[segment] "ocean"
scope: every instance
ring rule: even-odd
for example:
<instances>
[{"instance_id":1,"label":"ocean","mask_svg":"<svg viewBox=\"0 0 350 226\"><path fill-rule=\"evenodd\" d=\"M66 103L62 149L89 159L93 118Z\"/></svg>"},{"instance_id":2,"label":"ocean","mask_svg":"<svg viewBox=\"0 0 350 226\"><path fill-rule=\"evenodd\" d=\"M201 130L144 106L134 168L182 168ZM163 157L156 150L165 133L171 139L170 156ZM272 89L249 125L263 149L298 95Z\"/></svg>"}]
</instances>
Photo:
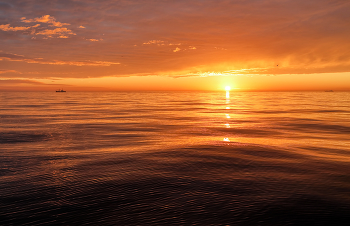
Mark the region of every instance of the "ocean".
<instances>
[{"instance_id":1,"label":"ocean","mask_svg":"<svg viewBox=\"0 0 350 226\"><path fill-rule=\"evenodd\" d=\"M234 92L222 92L0 92L0 225L268 225L349 225L350 219L350 92Z\"/></svg>"}]
</instances>

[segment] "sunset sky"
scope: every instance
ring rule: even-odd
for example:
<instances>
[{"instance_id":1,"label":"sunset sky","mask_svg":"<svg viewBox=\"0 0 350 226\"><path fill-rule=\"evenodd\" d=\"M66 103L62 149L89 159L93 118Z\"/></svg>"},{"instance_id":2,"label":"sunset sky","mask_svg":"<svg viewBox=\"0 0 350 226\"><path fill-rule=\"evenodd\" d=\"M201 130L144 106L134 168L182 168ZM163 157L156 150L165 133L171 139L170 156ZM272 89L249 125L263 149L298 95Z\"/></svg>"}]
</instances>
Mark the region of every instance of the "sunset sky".
<instances>
[{"instance_id":1,"label":"sunset sky","mask_svg":"<svg viewBox=\"0 0 350 226\"><path fill-rule=\"evenodd\" d=\"M0 91L52 91L62 88L69 91L165 90L224 90L225 86L231 86L232 90L269 90L273 91L306 90L350 90L350 1L346 0L176 0L116 0L112 1L80 0L0 0Z\"/></svg>"}]
</instances>

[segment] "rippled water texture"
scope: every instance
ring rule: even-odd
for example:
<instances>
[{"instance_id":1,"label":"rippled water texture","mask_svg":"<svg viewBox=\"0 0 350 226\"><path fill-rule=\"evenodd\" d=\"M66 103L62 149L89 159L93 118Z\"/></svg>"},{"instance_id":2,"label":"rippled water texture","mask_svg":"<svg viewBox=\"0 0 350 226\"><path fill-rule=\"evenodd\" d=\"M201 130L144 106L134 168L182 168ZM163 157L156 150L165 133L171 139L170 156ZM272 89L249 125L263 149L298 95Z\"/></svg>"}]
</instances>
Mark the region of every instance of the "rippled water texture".
<instances>
[{"instance_id":1,"label":"rippled water texture","mask_svg":"<svg viewBox=\"0 0 350 226\"><path fill-rule=\"evenodd\" d=\"M233 93L227 99L225 92L135 93L88 93L70 92L64 93L46 92L20 93L0 92L0 225L206 225L349 225L350 218L350 93L343 92L327 93Z\"/></svg>"}]
</instances>

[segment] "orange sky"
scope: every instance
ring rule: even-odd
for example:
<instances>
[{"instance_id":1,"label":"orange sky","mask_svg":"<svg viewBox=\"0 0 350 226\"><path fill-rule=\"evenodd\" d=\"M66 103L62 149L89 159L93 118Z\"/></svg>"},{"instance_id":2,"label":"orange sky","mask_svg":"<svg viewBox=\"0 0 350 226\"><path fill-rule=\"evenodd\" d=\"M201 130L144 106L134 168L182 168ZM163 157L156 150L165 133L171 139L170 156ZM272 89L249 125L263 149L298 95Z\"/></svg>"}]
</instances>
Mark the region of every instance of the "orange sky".
<instances>
[{"instance_id":1,"label":"orange sky","mask_svg":"<svg viewBox=\"0 0 350 226\"><path fill-rule=\"evenodd\" d=\"M346 0L215 0L179 0L175 1L143 0L96 1L92 0L62 0L42 1L20 0L0 0L0 91L20 91L35 90L50 91L62 88L71 91L164 90L222 90L228 84L235 90L269 90L273 91L306 90L350 90L350 2Z\"/></svg>"}]
</instances>

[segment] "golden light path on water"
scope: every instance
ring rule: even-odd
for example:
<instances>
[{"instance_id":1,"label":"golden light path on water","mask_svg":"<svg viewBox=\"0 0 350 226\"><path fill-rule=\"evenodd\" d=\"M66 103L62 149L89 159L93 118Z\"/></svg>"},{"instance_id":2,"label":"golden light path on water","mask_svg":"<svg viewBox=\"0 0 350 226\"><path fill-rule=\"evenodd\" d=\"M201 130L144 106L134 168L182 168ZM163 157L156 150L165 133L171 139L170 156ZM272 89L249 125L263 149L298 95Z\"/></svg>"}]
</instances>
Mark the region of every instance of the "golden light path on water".
<instances>
[{"instance_id":1,"label":"golden light path on water","mask_svg":"<svg viewBox=\"0 0 350 226\"><path fill-rule=\"evenodd\" d=\"M242 143L255 145L270 146L280 147L283 146L291 151L294 149L295 153L299 152L298 148L294 148L300 143L300 140L303 140L311 145L319 145L321 142L325 145L330 146L335 145L334 141L328 143L328 141L321 138L311 140L307 138L300 138L296 140L292 137L285 137L281 139L270 137L245 137L238 134L235 135L230 132L230 128L236 128L230 125L231 117L228 111L230 111L231 107L230 90L231 90L230 86L226 86L225 89L226 93L225 104L226 105L225 110L226 108L225 116L226 120L223 126L227 131L226 137L222 138L215 138L213 137L209 140L221 140L228 145L232 145ZM334 155L330 155L326 153L317 153L314 151L309 150L308 152L304 152L304 154L321 159L326 158L330 158L335 161L350 161L349 157L343 156L335 157ZM341 143L337 143L337 148L343 148L348 144Z\"/></svg>"},{"instance_id":2,"label":"golden light path on water","mask_svg":"<svg viewBox=\"0 0 350 226\"><path fill-rule=\"evenodd\" d=\"M230 86L226 86L225 88L226 92L226 99L228 100L230 97L230 93L228 92L232 89L231 88Z\"/></svg>"},{"instance_id":3,"label":"golden light path on water","mask_svg":"<svg viewBox=\"0 0 350 226\"><path fill-rule=\"evenodd\" d=\"M226 109L230 109L230 107L228 106L230 103L230 93L229 93L231 89L231 87L230 86L226 86L225 88L226 92ZM225 137L227 138L224 138L225 143L226 142L230 142L229 138ZM230 124L228 123L226 123L225 126L226 128L230 128ZM230 119L231 118L230 115L226 113L226 115L225 113L227 119Z\"/></svg>"}]
</instances>

